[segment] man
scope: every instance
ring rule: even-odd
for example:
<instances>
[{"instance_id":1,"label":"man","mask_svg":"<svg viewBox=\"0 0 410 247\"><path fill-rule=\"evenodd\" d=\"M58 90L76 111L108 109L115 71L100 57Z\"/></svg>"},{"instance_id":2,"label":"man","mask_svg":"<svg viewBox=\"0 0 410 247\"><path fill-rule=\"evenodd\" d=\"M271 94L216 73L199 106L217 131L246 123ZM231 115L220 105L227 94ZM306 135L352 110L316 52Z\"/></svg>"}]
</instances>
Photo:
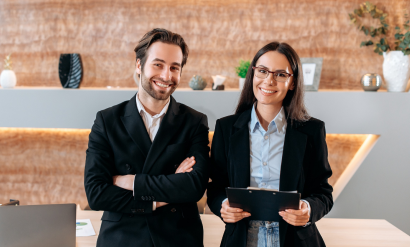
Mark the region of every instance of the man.
<instances>
[{"instance_id":1,"label":"man","mask_svg":"<svg viewBox=\"0 0 410 247\"><path fill-rule=\"evenodd\" d=\"M144 35L135 49L136 55L136 72L139 77L139 92L130 100L98 112L90 134L85 167L85 188L90 208L96 210L104 210L100 232L96 246L136 246L203 246L203 229L196 203L203 195L209 178L208 163L209 154L207 116L175 101L171 95L179 84L182 69L186 62L188 54L188 47L181 36L164 29L155 29Z\"/></svg>"}]
</instances>

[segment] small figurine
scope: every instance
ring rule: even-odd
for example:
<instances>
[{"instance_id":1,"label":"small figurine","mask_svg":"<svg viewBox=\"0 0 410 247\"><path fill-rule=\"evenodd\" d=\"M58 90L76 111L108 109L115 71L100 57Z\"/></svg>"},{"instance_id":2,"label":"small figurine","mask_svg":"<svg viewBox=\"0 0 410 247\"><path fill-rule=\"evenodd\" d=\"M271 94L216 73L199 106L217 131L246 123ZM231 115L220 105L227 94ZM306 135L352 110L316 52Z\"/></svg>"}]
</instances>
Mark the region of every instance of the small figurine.
<instances>
[{"instance_id":1,"label":"small figurine","mask_svg":"<svg viewBox=\"0 0 410 247\"><path fill-rule=\"evenodd\" d=\"M224 86L223 84L226 79L226 77L219 75L215 75L217 76L212 76L213 80L214 81L212 86L212 90L224 90Z\"/></svg>"}]
</instances>

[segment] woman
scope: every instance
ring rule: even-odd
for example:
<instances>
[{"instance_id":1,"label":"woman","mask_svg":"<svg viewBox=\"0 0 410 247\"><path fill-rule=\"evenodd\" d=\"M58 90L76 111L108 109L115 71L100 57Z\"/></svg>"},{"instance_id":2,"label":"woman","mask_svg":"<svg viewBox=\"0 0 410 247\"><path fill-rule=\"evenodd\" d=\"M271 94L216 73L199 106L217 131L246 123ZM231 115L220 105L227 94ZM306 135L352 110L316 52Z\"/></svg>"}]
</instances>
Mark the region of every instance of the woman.
<instances>
[{"instance_id":1,"label":"woman","mask_svg":"<svg viewBox=\"0 0 410 247\"><path fill-rule=\"evenodd\" d=\"M298 56L291 46L285 43L271 42L258 51L251 63L235 114L218 120L216 124L211 153L212 164L211 175L212 182L208 186L208 204L212 212L219 216L226 224L221 246L259 247L264 246L326 246L314 224L330 211L333 205L332 188L327 179L333 174L328 162L325 128L322 121L312 118L308 115L304 105L302 67ZM225 187L247 188L248 186L275 189L282 191L298 191L301 195L300 209L279 212L282 218L279 222L258 221L248 220L250 214L238 208L229 207Z\"/></svg>"}]
</instances>

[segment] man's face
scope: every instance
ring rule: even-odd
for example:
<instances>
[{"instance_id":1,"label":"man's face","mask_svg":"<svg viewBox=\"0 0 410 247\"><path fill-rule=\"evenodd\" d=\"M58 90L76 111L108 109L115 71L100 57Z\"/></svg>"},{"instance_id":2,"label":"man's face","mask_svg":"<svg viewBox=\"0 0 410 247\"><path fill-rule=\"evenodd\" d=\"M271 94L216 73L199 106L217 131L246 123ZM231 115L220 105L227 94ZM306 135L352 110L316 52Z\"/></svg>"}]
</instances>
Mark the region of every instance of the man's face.
<instances>
[{"instance_id":1,"label":"man's face","mask_svg":"<svg viewBox=\"0 0 410 247\"><path fill-rule=\"evenodd\" d=\"M182 50L179 46L172 44L168 44L160 42L154 42L148 49L146 62L142 71L141 67L140 60L137 60L136 70L139 75L140 73L140 85L146 93L156 100L167 100L176 89L179 84L181 73L181 65L183 58Z\"/></svg>"}]
</instances>

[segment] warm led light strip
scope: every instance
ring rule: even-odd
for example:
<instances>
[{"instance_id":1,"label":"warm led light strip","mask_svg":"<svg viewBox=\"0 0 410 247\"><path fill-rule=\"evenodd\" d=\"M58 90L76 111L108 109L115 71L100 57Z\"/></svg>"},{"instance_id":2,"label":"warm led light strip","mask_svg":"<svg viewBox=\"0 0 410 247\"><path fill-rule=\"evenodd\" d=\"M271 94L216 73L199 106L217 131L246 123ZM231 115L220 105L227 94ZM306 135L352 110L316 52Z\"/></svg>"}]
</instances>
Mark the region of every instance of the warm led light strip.
<instances>
[{"instance_id":1,"label":"warm led light strip","mask_svg":"<svg viewBox=\"0 0 410 247\"><path fill-rule=\"evenodd\" d=\"M335 202L336 200L343 190L347 184L353 176L376 143L378 138L381 136L379 135L370 134L357 152L352 159L333 187L333 198Z\"/></svg>"}]
</instances>

